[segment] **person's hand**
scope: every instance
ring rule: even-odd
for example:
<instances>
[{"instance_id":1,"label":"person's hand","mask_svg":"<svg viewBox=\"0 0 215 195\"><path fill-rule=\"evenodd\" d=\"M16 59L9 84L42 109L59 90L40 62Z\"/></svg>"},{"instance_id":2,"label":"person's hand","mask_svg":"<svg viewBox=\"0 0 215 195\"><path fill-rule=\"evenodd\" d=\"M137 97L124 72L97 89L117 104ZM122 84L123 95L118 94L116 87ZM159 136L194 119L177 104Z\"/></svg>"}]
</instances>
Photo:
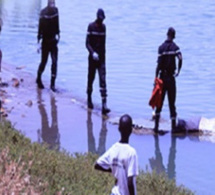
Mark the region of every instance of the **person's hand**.
<instances>
[{"instance_id":1,"label":"person's hand","mask_svg":"<svg viewBox=\"0 0 215 195\"><path fill-rule=\"evenodd\" d=\"M57 43L59 43L60 39L60 34L58 34L57 37Z\"/></svg>"},{"instance_id":2,"label":"person's hand","mask_svg":"<svg viewBox=\"0 0 215 195\"><path fill-rule=\"evenodd\" d=\"M39 42L37 45L37 53L40 53L41 49L41 44Z\"/></svg>"},{"instance_id":3,"label":"person's hand","mask_svg":"<svg viewBox=\"0 0 215 195\"><path fill-rule=\"evenodd\" d=\"M175 75L174 73L174 77L178 77L179 73L178 71Z\"/></svg>"},{"instance_id":4,"label":"person's hand","mask_svg":"<svg viewBox=\"0 0 215 195\"><path fill-rule=\"evenodd\" d=\"M99 55L95 52L93 52L92 56L95 61L98 61L99 59Z\"/></svg>"}]
</instances>

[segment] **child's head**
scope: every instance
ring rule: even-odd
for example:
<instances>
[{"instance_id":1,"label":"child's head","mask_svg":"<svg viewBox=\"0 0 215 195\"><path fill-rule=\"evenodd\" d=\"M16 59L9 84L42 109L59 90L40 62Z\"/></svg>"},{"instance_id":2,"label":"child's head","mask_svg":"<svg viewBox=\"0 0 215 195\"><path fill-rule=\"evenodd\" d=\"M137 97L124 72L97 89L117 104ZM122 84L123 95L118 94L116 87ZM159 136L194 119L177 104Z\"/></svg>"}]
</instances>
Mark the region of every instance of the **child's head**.
<instances>
[{"instance_id":1,"label":"child's head","mask_svg":"<svg viewBox=\"0 0 215 195\"><path fill-rule=\"evenodd\" d=\"M132 118L127 114L126 114L122 116L121 117L119 121L119 130L121 134L122 137L129 137L132 131Z\"/></svg>"}]
</instances>

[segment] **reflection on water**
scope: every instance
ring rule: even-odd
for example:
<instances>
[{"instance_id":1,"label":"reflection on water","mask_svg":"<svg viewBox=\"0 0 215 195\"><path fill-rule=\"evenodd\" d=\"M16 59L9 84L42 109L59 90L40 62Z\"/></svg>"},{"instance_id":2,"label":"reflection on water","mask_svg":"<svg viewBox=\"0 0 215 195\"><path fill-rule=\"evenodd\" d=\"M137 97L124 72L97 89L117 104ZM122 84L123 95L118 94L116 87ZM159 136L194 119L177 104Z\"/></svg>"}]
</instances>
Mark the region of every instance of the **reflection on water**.
<instances>
[{"instance_id":1,"label":"reflection on water","mask_svg":"<svg viewBox=\"0 0 215 195\"><path fill-rule=\"evenodd\" d=\"M167 173L169 178L171 179L175 179L176 175L176 170L175 172L176 165L175 167L176 151L176 141L177 137L175 136L171 136L171 144L169 152L169 156L167 168Z\"/></svg>"},{"instance_id":2,"label":"reflection on water","mask_svg":"<svg viewBox=\"0 0 215 195\"><path fill-rule=\"evenodd\" d=\"M96 143L93 132L93 125L92 116L92 112L88 110L87 113L87 122L88 140L88 151L94 153L99 154L97 155L102 155L106 150L106 139L107 131L106 122L107 122L105 118L103 117L101 117L101 130L99 136L99 137L98 149L96 149Z\"/></svg>"},{"instance_id":3,"label":"reflection on water","mask_svg":"<svg viewBox=\"0 0 215 195\"><path fill-rule=\"evenodd\" d=\"M83 3L76 1L65 0L56 2L60 12L61 35L59 59L59 68L58 85L71 96L79 101L84 102L86 97L87 53L85 42L86 28L89 22L95 18L95 10L100 6L104 8L107 14L105 21L108 29L107 44L107 77L109 96L108 100L114 116L129 112L133 118L148 119L151 115L151 109L148 105L149 96L151 92L157 56L157 47L165 38L166 30L172 24L177 30L177 41L181 48L184 58L184 62L180 76L178 80L177 108L179 116L190 117L198 115L209 117L214 117L215 104L213 104L215 94L214 63L214 36L215 32L214 23L215 14L214 9L215 3L209 0L198 3L194 1L165 1L161 4L159 0L149 1L103 1L97 0L93 1L87 0ZM34 75L37 69L40 56L36 54L36 39L38 24L39 12L46 5L47 1L37 0L20 1L16 0L0 0L0 15L4 23L3 30L0 37L1 48L4 55L3 61L14 66L25 66L27 71ZM194 178L206 178L215 171L207 166L214 161L214 145L208 143L195 145L186 139L181 141L188 146L189 151L180 146L181 140L175 137L171 137L171 147L166 149L168 154L161 152L160 147L166 147L166 142L162 143L162 138L153 137L155 148L151 148L155 154L151 159L151 152L147 157L152 168L156 168L157 172L166 172L170 178L176 178L188 185L193 185L192 179L186 176L184 172L191 172ZM41 129L38 133L39 141L48 143L51 148L55 147L59 149L63 142L62 137L60 141L58 125L57 105L54 97L50 96L51 112L51 125L49 125L47 110L42 101L42 94L38 91L38 107L41 117ZM97 147L91 114L87 112L88 150L95 153L101 154L105 152L106 144L112 145L106 139L107 132L105 119L101 119L101 129ZM207 191L212 186L209 179L202 180L200 179L193 189L203 185ZM193 136L189 140L208 141L215 143L215 138L209 136L203 137ZM187 155L193 149L189 162L181 162L182 158L176 158L176 146L178 155ZM168 120L168 104L165 103L163 118ZM44 74L44 82L49 79L50 74L48 70ZM95 104L100 102L100 97L95 94ZM204 173L199 174L196 170L199 166ZM193 167L194 160L199 162L198 166ZM186 169L177 169L181 163ZM168 165L164 164L166 158L168 158ZM205 153L204 148L208 150L207 156ZM140 165L145 168L145 163ZM198 153L195 152L198 147Z\"/></svg>"},{"instance_id":4,"label":"reflection on water","mask_svg":"<svg viewBox=\"0 0 215 195\"><path fill-rule=\"evenodd\" d=\"M149 159L150 164L151 168L152 169L156 171L157 173L161 173L165 172L165 168L163 164L163 159L162 154L160 150L159 140L159 136L157 135L154 136L155 146L155 158L153 157Z\"/></svg>"},{"instance_id":5,"label":"reflection on water","mask_svg":"<svg viewBox=\"0 0 215 195\"><path fill-rule=\"evenodd\" d=\"M3 12L2 13L3 5L4 1L2 0L0 0L0 18L2 18Z\"/></svg>"},{"instance_id":6,"label":"reflection on water","mask_svg":"<svg viewBox=\"0 0 215 195\"><path fill-rule=\"evenodd\" d=\"M177 147L176 140L178 139L182 141L186 138L194 142L206 142L215 143L215 135L210 133L206 134L205 134L201 132L192 132L194 133L190 133L178 135L171 135L171 144L169 149L168 158L168 163L166 167L163 162L163 158L162 153L160 149L159 137L158 135L154 135L154 143L155 153L155 157L153 157L149 158L149 163L151 167L151 169L155 171L160 174L161 173L165 173L168 177L170 179L177 179L176 172L176 159ZM185 154L187 153L185 152L184 152Z\"/></svg>"},{"instance_id":7,"label":"reflection on water","mask_svg":"<svg viewBox=\"0 0 215 195\"><path fill-rule=\"evenodd\" d=\"M171 136L171 146L170 146L168 162L167 169L165 167L163 163L163 159L162 154L160 148L159 141L159 137L158 135L154 135L155 147L155 158L153 157L149 159L150 164L151 168L157 172L158 173L164 173L164 172L168 174L169 179L175 179L176 175L175 167L176 149L176 141L177 137L175 136Z\"/></svg>"},{"instance_id":8,"label":"reflection on water","mask_svg":"<svg viewBox=\"0 0 215 195\"><path fill-rule=\"evenodd\" d=\"M151 91L156 63L158 45L165 39L166 31L169 25L174 25L177 31L177 41L181 48L184 58L184 62L180 77L177 82L178 87L177 108L179 115L188 116L197 114L213 117L214 106L212 105L214 94L214 62L213 57L214 45L214 39L210 39L214 34L214 27L213 22L214 14L212 1L205 1L198 4L182 0L181 5L186 4L186 9L184 9L175 2L165 1L162 5L158 0L145 2L139 1L124 1L119 3L114 1L97 1L93 2L88 0L81 4L77 1L64 0L55 2L60 12L61 39L59 46L59 74L57 82L62 89L70 92L74 90L73 96L80 101L86 98L87 52L85 45L86 28L89 22L95 18L95 9L98 9L97 5L103 6L107 14L105 21L108 30L107 43L107 79L109 95L108 100L112 108L112 113L119 114L125 113L129 110L132 116L148 118L151 113L151 108L147 105ZM47 3L46 1L36 0L21 1L13 0L0 0L0 11L4 16L4 29L1 38L1 47L4 52L4 58L7 63L16 66L25 65L27 71L35 74L38 66L40 56L36 54L36 38L38 26L39 12ZM169 118L167 110L167 105L165 102L163 115L165 119ZM49 78L49 71L44 71L44 81ZM100 102L100 97L95 95L94 99L96 103ZM193 90L193 86L196 86L198 90ZM139 112L140 109L145 110L145 112ZM172 13L175 17L169 17ZM190 44L194 49L190 50ZM70 10L73 9L72 16ZM123 96L124 101L120 101ZM153 14L156 9L156 15ZM193 99L188 97L197 97Z\"/></svg>"},{"instance_id":9,"label":"reflection on water","mask_svg":"<svg viewBox=\"0 0 215 195\"><path fill-rule=\"evenodd\" d=\"M57 107L55 98L53 94L50 94L51 113L51 125L49 125L49 123L48 116L46 111L45 106L43 103L41 90L38 89L38 106L41 117L41 130L38 130L38 142L41 143L41 138L43 143L44 142L47 143L50 149L54 149L59 150L60 148L60 136L58 126Z\"/></svg>"}]
</instances>

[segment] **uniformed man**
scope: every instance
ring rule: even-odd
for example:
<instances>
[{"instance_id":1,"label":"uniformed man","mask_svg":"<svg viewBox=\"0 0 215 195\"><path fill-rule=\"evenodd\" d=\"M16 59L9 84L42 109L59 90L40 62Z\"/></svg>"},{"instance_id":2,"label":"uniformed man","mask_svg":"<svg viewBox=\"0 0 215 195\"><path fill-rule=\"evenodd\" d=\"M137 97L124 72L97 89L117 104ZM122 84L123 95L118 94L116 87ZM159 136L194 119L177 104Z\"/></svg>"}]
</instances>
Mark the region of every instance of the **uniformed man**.
<instances>
[{"instance_id":1,"label":"uniformed man","mask_svg":"<svg viewBox=\"0 0 215 195\"><path fill-rule=\"evenodd\" d=\"M51 70L51 82L50 87L52 91L56 91L55 86L55 82L57 74L57 69L58 49L57 45L58 43L60 38L59 21L58 9L55 5L55 0L48 0L48 4L40 13L39 25L38 34L37 39L38 37L38 43L40 46L40 41L42 38L42 49L41 62L38 69L36 82L38 86L38 88L42 89L45 87L44 86L41 79L42 74L45 69L45 68L48 58L49 53L50 53L52 61ZM39 53L39 48L38 51Z\"/></svg>"},{"instance_id":2,"label":"uniformed man","mask_svg":"<svg viewBox=\"0 0 215 195\"><path fill-rule=\"evenodd\" d=\"M170 115L172 123L172 131L174 131L176 126L176 118L177 116L175 104L176 96L176 86L175 77L179 75L182 65L182 55L179 48L173 40L175 37L176 32L174 28L170 27L168 30L167 35L167 39L160 47L159 45L158 54L158 61L155 76L157 79L158 75L163 82L162 103L161 107L157 108L156 109L155 124L154 131L157 132L159 127L159 121L160 115L166 92L168 96ZM176 62L175 58L177 57L178 61L177 72L176 69Z\"/></svg>"},{"instance_id":3,"label":"uniformed man","mask_svg":"<svg viewBox=\"0 0 215 195\"><path fill-rule=\"evenodd\" d=\"M106 31L106 27L104 23L103 22L105 18L105 14L103 10L104 9L98 9L97 14L97 19L93 22L88 25L87 35L86 40L86 45L88 52L89 50L88 64L89 62L88 69L88 76L87 93L88 97L87 101L88 105L88 108L93 109L92 97L91 97L93 89L93 83L95 78L96 70L97 70L99 75L99 79L100 91L102 99L102 113L105 114L109 113L110 111L106 104L107 91L106 88L106 77L105 56L105 51Z\"/></svg>"}]
</instances>

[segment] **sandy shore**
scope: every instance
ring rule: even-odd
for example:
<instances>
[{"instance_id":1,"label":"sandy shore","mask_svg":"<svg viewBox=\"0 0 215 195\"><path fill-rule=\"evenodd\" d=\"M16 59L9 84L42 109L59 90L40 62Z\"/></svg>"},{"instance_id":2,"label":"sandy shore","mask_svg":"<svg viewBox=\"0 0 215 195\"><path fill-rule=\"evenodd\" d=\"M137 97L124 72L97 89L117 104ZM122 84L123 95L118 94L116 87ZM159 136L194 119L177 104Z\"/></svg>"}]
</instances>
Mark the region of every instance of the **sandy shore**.
<instances>
[{"instance_id":1,"label":"sandy shore","mask_svg":"<svg viewBox=\"0 0 215 195\"><path fill-rule=\"evenodd\" d=\"M106 118L101 116L100 112L90 112L84 104L77 103L72 96L65 96L61 93L54 93L48 88L41 90L37 89L35 81L35 76L25 72L24 67L10 68L3 64L1 75L1 95L3 116L9 120L14 126L33 141L41 143L45 142L49 144L51 148L55 147L65 149L70 152L86 152L90 151L98 153L103 153L106 149L106 143L107 141L109 146L119 139L119 134L117 129L117 125L112 125ZM107 130L112 132L109 138L107 138Z\"/></svg>"},{"instance_id":2,"label":"sandy shore","mask_svg":"<svg viewBox=\"0 0 215 195\"><path fill-rule=\"evenodd\" d=\"M1 95L3 111L3 115L20 131L34 142L38 142L40 143L45 142L49 144L51 148L55 147L65 149L70 152L87 152L89 151L101 154L115 142L119 140L118 125L119 116L116 117L110 114L109 117L102 116L100 110L89 111L86 107L86 102L79 102L72 97L72 95L63 93L65 92L54 93L48 88L41 90L37 88L35 81L35 75L26 72L24 67L12 67L8 65L3 65L1 75L1 80L3 84L1 88ZM134 134L152 134L154 133L150 130L146 128L142 132L134 129ZM46 82L46 86L50 86Z\"/></svg>"},{"instance_id":3,"label":"sandy shore","mask_svg":"<svg viewBox=\"0 0 215 195\"><path fill-rule=\"evenodd\" d=\"M4 117L11 121L15 128L19 130L34 142L45 142L49 144L51 148L55 147L67 150L69 152L86 152L90 151L96 153L101 154L115 142L119 140L119 136L117 124L119 117L110 116L109 118L101 116L100 110L89 111L86 107L86 102L81 103L74 99L71 94L58 93L54 93L48 88L41 90L37 89L35 81L35 75L26 72L24 67L20 67L14 68L6 65L2 67L2 71L0 76L2 85L0 90L0 94L2 102L3 112ZM135 119L134 122L145 128L139 129L133 129L136 136L132 136L131 143L138 145L137 139L141 142L141 138L137 138L137 136L145 134L149 135L153 133L150 128L145 127L154 125L152 121L140 119L141 120Z\"/></svg>"}]
</instances>

